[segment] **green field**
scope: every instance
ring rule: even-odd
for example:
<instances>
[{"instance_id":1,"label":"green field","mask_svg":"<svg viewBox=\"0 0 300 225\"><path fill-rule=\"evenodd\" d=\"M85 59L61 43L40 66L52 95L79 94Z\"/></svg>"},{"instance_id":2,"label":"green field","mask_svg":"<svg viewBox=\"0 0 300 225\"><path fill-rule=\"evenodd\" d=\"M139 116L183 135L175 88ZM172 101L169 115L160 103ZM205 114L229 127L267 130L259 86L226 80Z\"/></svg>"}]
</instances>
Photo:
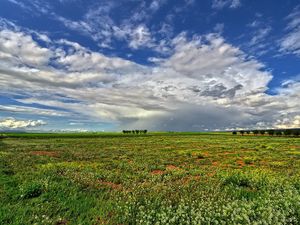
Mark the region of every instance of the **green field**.
<instances>
[{"instance_id":1,"label":"green field","mask_svg":"<svg viewBox=\"0 0 300 225\"><path fill-rule=\"evenodd\" d=\"M8 138L0 140L0 224L147 224L300 224L300 138L287 137L251 136L232 135L223 133L158 133L143 135L133 135L88 133L90 134L8 134Z\"/></svg>"}]
</instances>

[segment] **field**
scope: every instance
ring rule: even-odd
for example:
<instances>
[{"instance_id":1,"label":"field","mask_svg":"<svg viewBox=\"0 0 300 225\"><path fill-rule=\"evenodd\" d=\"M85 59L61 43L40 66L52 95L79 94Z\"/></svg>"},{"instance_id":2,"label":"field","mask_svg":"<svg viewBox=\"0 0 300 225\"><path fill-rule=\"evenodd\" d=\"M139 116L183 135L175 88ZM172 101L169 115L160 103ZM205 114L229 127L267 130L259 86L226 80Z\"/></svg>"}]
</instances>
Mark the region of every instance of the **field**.
<instances>
[{"instance_id":1,"label":"field","mask_svg":"<svg viewBox=\"0 0 300 225\"><path fill-rule=\"evenodd\" d=\"M0 224L203 224L300 224L300 138L242 135L198 133L159 133L143 135L128 135L112 134L87 134L83 135L67 134L13 134L8 138L0 140Z\"/></svg>"}]
</instances>

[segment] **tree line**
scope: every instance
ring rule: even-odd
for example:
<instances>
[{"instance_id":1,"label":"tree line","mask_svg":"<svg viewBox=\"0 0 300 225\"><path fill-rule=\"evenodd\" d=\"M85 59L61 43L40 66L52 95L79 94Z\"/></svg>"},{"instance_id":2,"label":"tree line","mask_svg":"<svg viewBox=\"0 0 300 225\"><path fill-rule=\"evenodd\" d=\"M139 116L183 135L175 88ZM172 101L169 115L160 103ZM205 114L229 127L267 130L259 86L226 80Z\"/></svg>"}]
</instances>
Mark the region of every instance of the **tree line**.
<instances>
[{"instance_id":1,"label":"tree line","mask_svg":"<svg viewBox=\"0 0 300 225\"><path fill-rule=\"evenodd\" d=\"M242 136L246 134L247 135L253 134L256 135L266 135L264 134L271 136L275 136L273 135L280 136L296 136L296 137L300 136L300 129L293 129L277 130L271 129L273 130L248 130L232 131L233 136L234 135L237 135L239 132Z\"/></svg>"},{"instance_id":2,"label":"tree line","mask_svg":"<svg viewBox=\"0 0 300 225\"><path fill-rule=\"evenodd\" d=\"M122 130L123 134L146 134L147 132L147 130L123 130L123 132Z\"/></svg>"}]
</instances>

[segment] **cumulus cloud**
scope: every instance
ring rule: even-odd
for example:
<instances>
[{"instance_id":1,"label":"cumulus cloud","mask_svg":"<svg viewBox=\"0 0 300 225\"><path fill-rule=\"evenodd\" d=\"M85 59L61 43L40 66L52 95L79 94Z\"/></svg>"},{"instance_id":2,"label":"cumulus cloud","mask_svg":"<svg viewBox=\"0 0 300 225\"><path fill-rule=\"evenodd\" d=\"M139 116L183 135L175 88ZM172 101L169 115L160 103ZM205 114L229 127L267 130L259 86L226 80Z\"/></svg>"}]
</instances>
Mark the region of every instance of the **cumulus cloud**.
<instances>
[{"instance_id":1,"label":"cumulus cloud","mask_svg":"<svg viewBox=\"0 0 300 225\"><path fill-rule=\"evenodd\" d=\"M14 118L7 118L5 119L0 120L0 128L5 129L20 129L36 127L48 124L42 120L17 120Z\"/></svg>"},{"instance_id":2,"label":"cumulus cloud","mask_svg":"<svg viewBox=\"0 0 300 225\"><path fill-rule=\"evenodd\" d=\"M291 118L288 118L278 119L275 124L275 127L282 129L291 128L299 128L300 126L300 115L297 115Z\"/></svg>"},{"instance_id":3,"label":"cumulus cloud","mask_svg":"<svg viewBox=\"0 0 300 225\"><path fill-rule=\"evenodd\" d=\"M253 127L261 125L276 127L285 117L296 122L299 114L299 82L293 81L279 89L277 95L271 96L265 93L268 83L272 78L272 74L266 70L264 64L250 57L238 48L230 44L219 34L210 34L189 38L186 33L182 33L171 40L168 45L170 49L170 56L151 60L155 64L151 66L143 66L131 61L116 57L109 57L103 54L89 50L77 43L64 40L55 40L47 39L50 48L43 48L32 38L32 34L23 31L5 28L0 34L3 41L0 50L0 93L5 96L22 96L16 100L26 105L38 104L59 110L47 110L51 117L56 113L69 112L72 119L75 114L78 119L87 119L96 123L105 122L114 124L120 128L147 128L155 130L192 130L221 129L241 127ZM11 47L17 41L32 47L37 52L26 55L26 46L17 46L18 50ZM18 126L31 127L35 125L43 125L41 121L21 121ZM14 127L19 122L11 118L1 123ZM27 114L28 108L19 108L15 109ZM38 109L35 114L42 114L42 109ZM9 105L1 108L9 111ZM16 59L16 54L20 54L20 58Z\"/></svg>"}]
</instances>

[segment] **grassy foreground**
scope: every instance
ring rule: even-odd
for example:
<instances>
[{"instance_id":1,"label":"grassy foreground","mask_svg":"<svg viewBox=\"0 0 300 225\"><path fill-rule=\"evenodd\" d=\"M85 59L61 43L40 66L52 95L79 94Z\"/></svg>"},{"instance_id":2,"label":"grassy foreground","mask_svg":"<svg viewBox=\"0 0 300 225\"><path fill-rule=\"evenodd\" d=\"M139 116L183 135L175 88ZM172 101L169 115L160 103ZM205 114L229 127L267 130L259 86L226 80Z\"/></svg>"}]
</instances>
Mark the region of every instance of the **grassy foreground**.
<instances>
[{"instance_id":1,"label":"grassy foreground","mask_svg":"<svg viewBox=\"0 0 300 225\"><path fill-rule=\"evenodd\" d=\"M234 136L226 134L217 134L175 133L171 134L157 133L145 135L98 134L88 135L46 135L11 134L9 138L0 140L0 224L202 224L300 224L300 138L257 136Z\"/></svg>"}]
</instances>

